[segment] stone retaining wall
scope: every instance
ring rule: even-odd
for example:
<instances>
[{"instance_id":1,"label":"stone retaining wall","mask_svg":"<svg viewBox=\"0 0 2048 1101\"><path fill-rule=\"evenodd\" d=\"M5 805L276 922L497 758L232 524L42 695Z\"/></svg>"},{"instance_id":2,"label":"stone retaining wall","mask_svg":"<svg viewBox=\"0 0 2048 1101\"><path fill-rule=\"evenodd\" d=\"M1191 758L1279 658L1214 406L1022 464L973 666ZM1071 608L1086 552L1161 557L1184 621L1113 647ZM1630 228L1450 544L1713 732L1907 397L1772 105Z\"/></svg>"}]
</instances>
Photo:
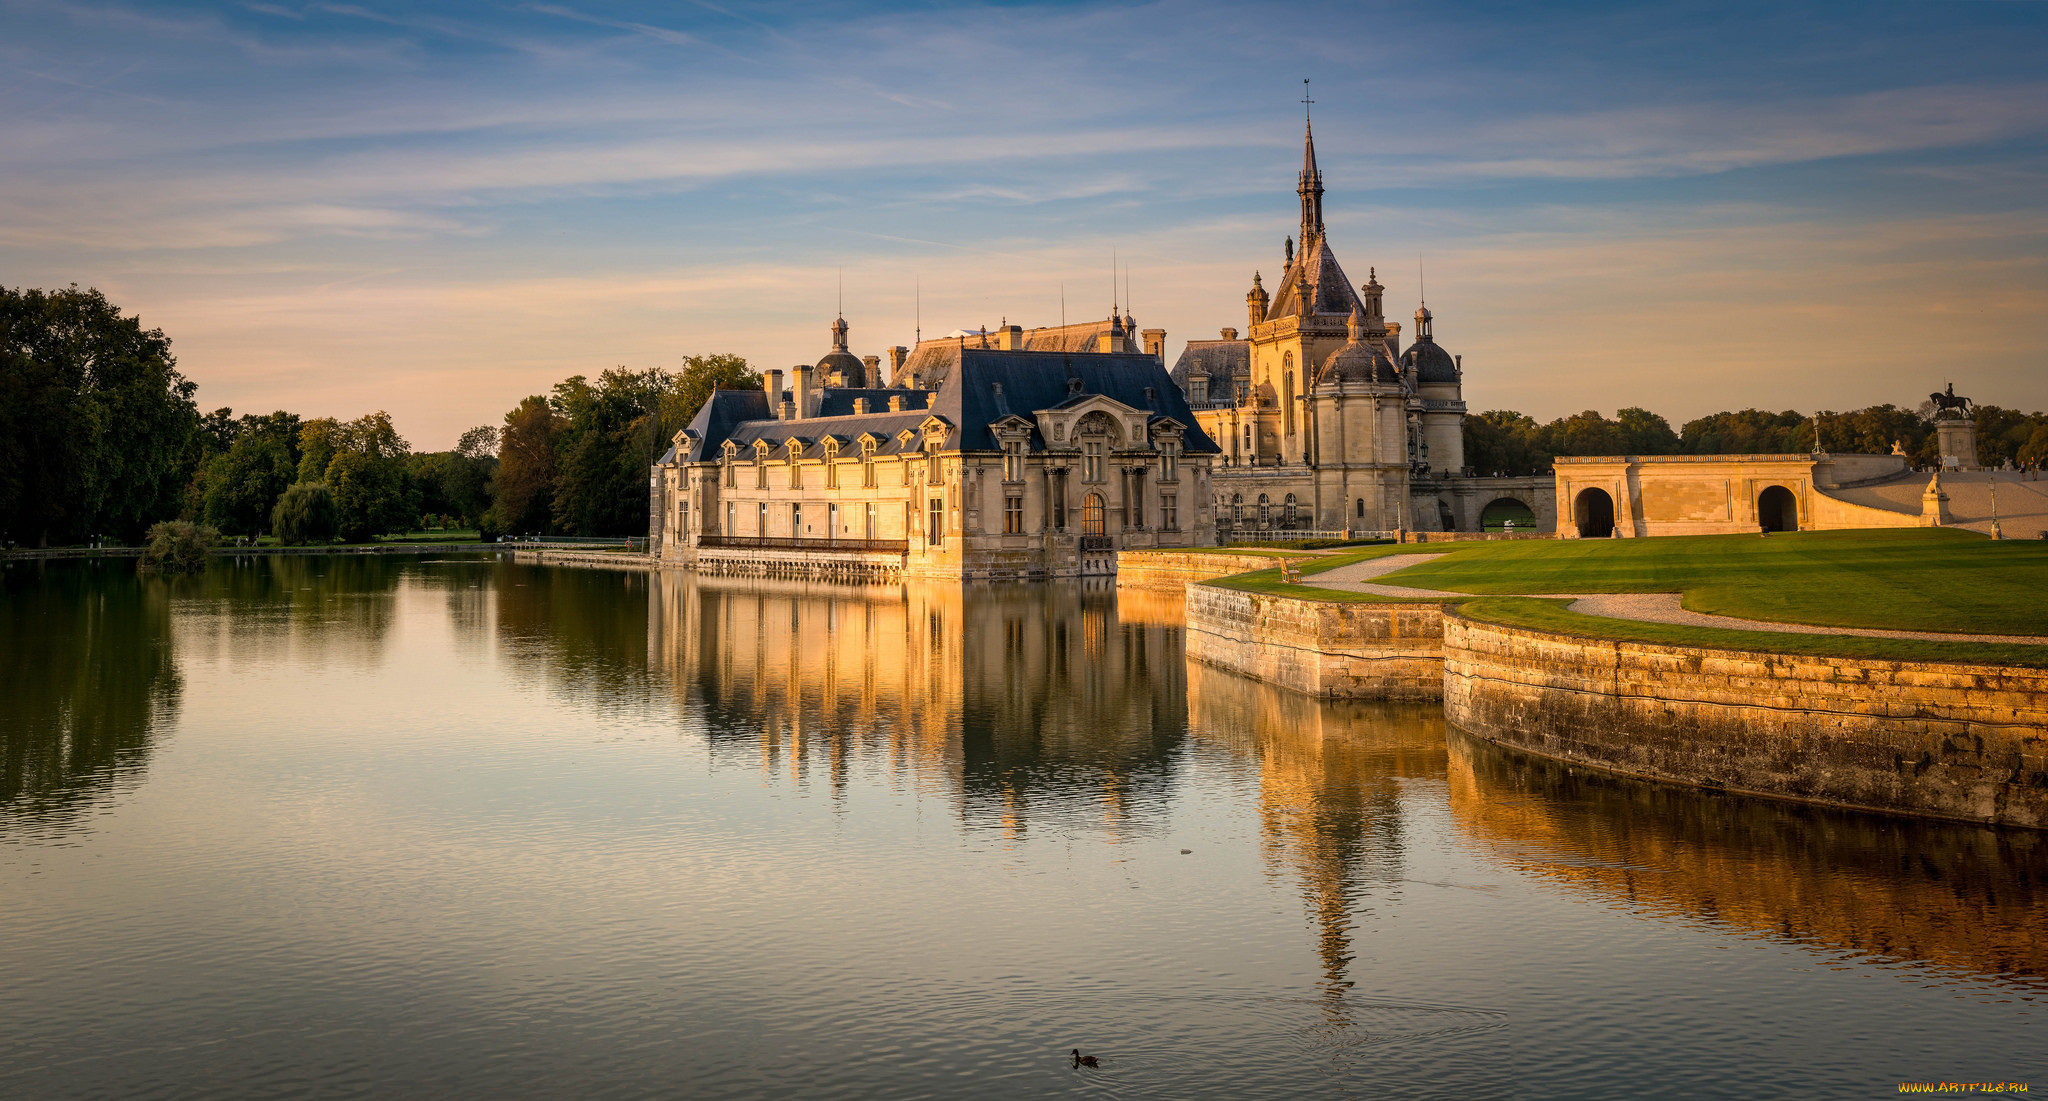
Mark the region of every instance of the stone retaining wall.
<instances>
[{"instance_id":1,"label":"stone retaining wall","mask_svg":"<svg viewBox=\"0 0 2048 1101\"><path fill-rule=\"evenodd\" d=\"M1443 616L1443 692L1448 721L1498 744L1627 774L1742 792L1879 811L2037 828L2048 827L2048 670L1760 653L1576 637L1476 622L1454 611Z\"/></svg>"},{"instance_id":2,"label":"stone retaining wall","mask_svg":"<svg viewBox=\"0 0 2048 1101\"><path fill-rule=\"evenodd\" d=\"M1259 594L1195 584L1187 589L1187 653L1192 659L1305 693L1334 698L1437 699L1443 696L1442 604L1327 602Z\"/></svg>"},{"instance_id":3,"label":"stone retaining wall","mask_svg":"<svg viewBox=\"0 0 2048 1101\"><path fill-rule=\"evenodd\" d=\"M513 561L529 564L615 569L641 571L655 569L660 563L645 553L531 549L518 549L513 551Z\"/></svg>"},{"instance_id":4,"label":"stone retaining wall","mask_svg":"<svg viewBox=\"0 0 2048 1101\"><path fill-rule=\"evenodd\" d=\"M1196 583L1230 575L1275 567L1285 560L1317 557L1312 554L1282 557L1260 554L1236 554L1221 552L1119 551L1115 559L1118 588L1147 588L1181 592Z\"/></svg>"}]
</instances>

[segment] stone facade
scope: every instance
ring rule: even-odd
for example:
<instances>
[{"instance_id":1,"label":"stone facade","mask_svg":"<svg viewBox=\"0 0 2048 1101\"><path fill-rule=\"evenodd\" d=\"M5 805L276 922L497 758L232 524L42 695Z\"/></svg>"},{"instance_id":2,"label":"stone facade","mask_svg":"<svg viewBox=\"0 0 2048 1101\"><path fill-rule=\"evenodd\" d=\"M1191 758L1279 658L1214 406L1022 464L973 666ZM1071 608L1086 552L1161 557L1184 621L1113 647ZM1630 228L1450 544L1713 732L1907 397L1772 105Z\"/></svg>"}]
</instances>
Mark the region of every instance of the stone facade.
<instances>
[{"instance_id":1,"label":"stone facade","mask_svg":"<svg viewBox=\"0 0 2048 1101\"><path fill-rule=\"evenodd\" d=\"M1298 181L1300 249L1287 239L1282 273L1270 294L1258 272L1246 297L1246 328L1223 327L1217 340L1189 341L1173 372L1201 426L1223 448L1215 479L1218 527L1226 537L1265 537L1288 532L1483 531L1488 507L1501 500L1526 506L1539 530L1555 530L1549 479L1478 479L1466 468L1463 443L1462 361L1435 342L1435 318L1425 305L1417 306L1412 344L1402 348L1402 325L1385 317L1385 287L1370 268L1366 283L1351 286L1329 243L1323 216L1323 182L1309 131Z\"/></svg>"},{"instance_id":2,"label":"stone facade","mask_svg":"<svg viewBox=\"0 0 2048 1101\"><path fill-rule=\"evenodd\" d=\"M2039 828L2048 827L2048 670L1770 654L1577 637L1476 622L1453 612L1443 616L1443 689L1447 719L1458 727L1515 748L1629 774L1716 788L1879 811Z\"/></svg>"},{"instance_id":3,"label":"stone facade","mask_svg":"<svg viewBox=\"0 0 2048 1101\"><path fill-rule=\"evenodd\" d=\"M901 348L890 349L892 386L867 386L881 369L847 353L845 322L833 325L834 349L816 368L797 368L786 391L779 371L768 371L764 390L717 391L652 470L650 542L658 559L717 572L862 578L1014 579L1112 574L1120 547L1195 547L1214 543L1209 470L1218 447L1200 430L1156 356L1129 349L1115 317L1116 342L1100 341L1099 350L1028 350L1010 327L996 346L956 339L949 355L910 360Z\"/></svg>"},{"instance_id":4,"label":"stone facade","mask_svg":"<svg viewBox=\"0 0 2048 1101\"><path fill-rule=\"evenodd\" d=\"M1566 538L1635 537L1920 526L1922 510L1905 511L1876 507L1843 497L1838 491L1915 479L1904 456L1896 455L1838 455L1816 454L1560 457L1555 460L1554 505L1560 535Z\"/></svg>"}]
</instances>

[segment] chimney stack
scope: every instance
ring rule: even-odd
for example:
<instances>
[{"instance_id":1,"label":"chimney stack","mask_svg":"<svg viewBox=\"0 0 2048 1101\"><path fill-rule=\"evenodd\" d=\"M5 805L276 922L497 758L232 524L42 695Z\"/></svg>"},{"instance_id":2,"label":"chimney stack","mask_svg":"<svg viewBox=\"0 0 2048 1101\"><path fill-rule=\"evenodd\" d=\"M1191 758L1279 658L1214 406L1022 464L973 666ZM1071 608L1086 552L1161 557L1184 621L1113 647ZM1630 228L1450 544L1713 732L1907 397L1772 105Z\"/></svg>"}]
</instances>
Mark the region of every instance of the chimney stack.
<instances>
[{"instance_id":1,"label":"chimney stack","mask_svg":"<svg viewBox=\"0 0 2048 1101\"><path fill-rule=\"evenodd\" d=\"M779 369L767 369L764 373L764 390L766 394L771 417L781 419L782 394L783 390L782 379L783 372Z\"/></svg>"},{"instance_id":2,"label":"chimney stack","mask_svg":"<svg viewBox=\"0 0 2048 1101\"><path fill-rule=\"evenodd\" d=\"M1143 339L1145 351L1163 364L1164 356L1164 347L1166 340L1166 330L1156 328L1144 329L1141 334Z\"/></svg>"},{"instance_id":3,"label":"chimney stack","mask_svg":"<svg viewBox=\"0 0 2048 1101\"><path fill-rule=\"evenodd\" d=\"M1220 336L1222 340L1229 341L1234 341L1238 339L1238 330L1233 327L1223 327L1220 331Z\"/></svg>"},{"instance_id":4,"label":"chimney stack","mask_svg":"<svg viewBox=\"0 0 2048 1101\"><path fill-rule=\"evenodd\" d=\"M903 397L899 394L892 394L889 398L888 410L892 412L901 412L903 409Z\"/></svg>"},{"instance_id":5,"label":"chimney stack","mask_svg":"<svg viewBox=\"0 0 2048 1101\"><path fill-rule=\"evenodd\" d=\"M853 399L853 412L857 415L866 414L868 411L868 399L864 397L857 397Z\"/></svg>"},{"instance_id":6,"label":"chimney stack","mask_svg":"<svg viewBox=\"0 0 2048 1101\"><path fill-rule=\"evenodd\" d=\"M792 397L795 406L794 419L800 420L812 416L810 381L811 367L800 364L791 368L791 383Z\"/></svg>"},{"instance_id":7,"label":"chimney stack","mask_svg":"<svg viewBox=\"0 0 2048 1101\"><path fill-rule=\"evenodd\" d=\"M1025 346L1022 327L1017 325L1006 325L999 331L998 344L998 349L1014 351L1023 350Z\"/></svg>"},{"instance_id":8,"label":"chimney stack","mask_svg":"<svg viewBox=\"0 0 2048 1101\"><path fill-rule=\"evenodd\" d=\"M901 371L907 359L908 349L903 346L893 346L887 349L888 359L890 366L887 378L879 381L878 385L883 387L900 386Z\"/></svg>"}]
</instances>

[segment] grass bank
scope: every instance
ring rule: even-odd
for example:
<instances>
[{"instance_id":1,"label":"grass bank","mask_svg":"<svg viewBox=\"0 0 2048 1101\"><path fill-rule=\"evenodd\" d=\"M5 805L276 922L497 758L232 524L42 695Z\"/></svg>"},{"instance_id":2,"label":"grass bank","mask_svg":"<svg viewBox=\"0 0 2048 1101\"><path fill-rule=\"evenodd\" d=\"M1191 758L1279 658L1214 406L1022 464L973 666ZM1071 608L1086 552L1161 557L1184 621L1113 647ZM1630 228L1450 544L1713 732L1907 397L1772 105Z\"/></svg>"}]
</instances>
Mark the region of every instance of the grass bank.
<instances>
[{"instance_id":1,"label":"grass bank","mask_svg":"<svg viewBox=\"0 0 2048 1101\"><path fill-rule=\"evenodd\" d=\"M2048 668L2048 646L1890 639L1706 628L1588 616L1568 611L1564 601L1511 597L1473 597L1459 606L1460 613L1482 622L1595 639L1621 640L1704 648L1891 661L1944 662Z\"/></svg>"},{"instance_id":2,"label":"grass bank","mask_svg":"<svg viewBox=\"0 0 2048 1101\"><path fill-rule=\"evenodd\" d=\"M1492 595L1568 593L1682 592L1684 608L1697 612L1809 625L1994 634L2048 635L2048 541L1996 541L1950 528L1775 534L1766 539L1748 535L1444 544L1445 553L1428 562L1378 579L1384 583ZM1597 624L1613 620L1583 617Z\"/></svg>"}]
</instances>

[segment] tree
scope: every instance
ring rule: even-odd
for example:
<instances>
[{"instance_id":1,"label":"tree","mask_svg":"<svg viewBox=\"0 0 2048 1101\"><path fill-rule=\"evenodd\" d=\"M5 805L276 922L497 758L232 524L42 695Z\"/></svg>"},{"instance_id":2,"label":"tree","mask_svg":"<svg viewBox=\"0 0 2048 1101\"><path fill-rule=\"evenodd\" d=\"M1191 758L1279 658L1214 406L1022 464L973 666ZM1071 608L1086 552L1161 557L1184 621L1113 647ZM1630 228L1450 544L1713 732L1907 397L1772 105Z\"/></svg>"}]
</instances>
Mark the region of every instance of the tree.
<instances>
[{"instance_id":1,"label":"tree","mask_svg":"<svg viewBox=\"0 0 2048 1101\"><path fill-rule=\"evenodd\" d=\"M280 543L291 545L331 541L338 532L338 515L332 493L323 482L299 482L286 489L272 513L271 520L272 531Z\"/></svg>"},{"instance_id":2,"label":"tree","mask_svg":"<svg viewBox=\"0 0 2048 1101\"><path fill-rule=\"evenodd\" d=\"M2020 447L2016 456L2017 461L2023 464L2034 465L2048 464L2048 421L2033 430L2024 444Z\"/></svg>"},{"instance_id":3,"label":"tree","mask_svg":"<svg viewBox=\"0 0 2048 1101\"><path fill-rule=\"evenodd\" d=\"M298 480L304 482L322 481L337 448L341 424L335 417L325 417L304 422L300 432L300 458Z\"/></svg>"},{"instance_id":4,"label":"tree","mask_svg":"<svg viewBox=\"0 0 2048 1101\"><path fill-rule=\"evenodd\" d=\"M1608 420L1595 410L1587 410L1578 414L1552 422L1544 427L1542 436L1545 448L1557 456L1594 456L1626 454L1621 426L1616 422Z\"/></svg>"},{"instance_id":5,"label":"tree","mask_svg":"<svg viewBox=\"0 0 2048 1101\"><path fill-rule=\"evenodd\" d=\"M333 495L339 533L344 542L358 542L380 533L408 530L419 513L419 497L409 471L409 446L396 432L388 413L383 411L333 426L323 434L334 452L322 479ZM307 446L308 457L314 448Z\"/></svg>"},{"instance_id":6,"label":"tree","mask_svg":"<svg viewBox=\"0 0 2048 1101\"><path fill-rule=\"evenodd\" d=\"M1623 447L1623 453L1631 455L1665 455L1679 453L1680 439L1664 417L1638 407L1628 407L1618 411L1616 420L1618 436Z\"/></svg>"},{"instance_id":7,"label":"tree","mask_svg":"<svg viewBox=\"0 0 2048 1101\"><path fill-rule=\"evenodd\" d=\"M762 389L764 382L762 376L751 368L745 359L737 355L722 353L707 355L695 355L685 358L681 372L668 379L657 410L661 427L671 434L689 423L717 389Z\"/></svg>"},{"instance_id":8,"label":"tree","mask_svg":"<svg viewBox=\"0 0 2048 1101\"><path fill-rule=\"evenodd\" d=\"M1502 474L1520 476L1541 473L1548 470L1552 456L1539 444L1540 426L1531 418L1518 412L1506 410L1492 410L1465 419L1464 428L1466 464L1481 475Z\"/></svg>"},{"instance_id":9,"label":"tree","mask_svg":"<svg viewBox=\"0 0 2048 1101\"><path fill-rule=\"evenodd\" d=\"M202 512L206 523L235 536L260 534L271 514L274 504L292 483L297 472L288 448L276 435L251 432L241 435L226 452L217 455L205 466Z\"/></svg>"},{"instance_id":10,"label":"tree","mask_svg":"<svg viewBox=\"0 0 2048 1101\"><path fill-rule=\"evenodd\" d=\"M152 525L147 532L148 541L140 561L144 567L170 572L200 572L206 568L209 549L219 542L219 533L210 527L181 520L171 520Z\"/></svg>"},{"instance_id":11,"label":"tree","mask_svg":"<svg viewBox=\"0 0 2048 1101\"><path fill-rule=\"evenodd\" d=\"M176 515L194 466L193 443L201 422L193 397L197 386L180 375L162 330L144 330L136 317L126 317L98 291L74 287L57 291L0 288L0 432L0 536L40 542L77 540L97 533L137 539L152 523Z\"/></svg>"},{"instance_id":12,"label":"tree","mask_svg":"<svg viewBox=\"0 0 2048 1101\"><path fill-rule=\"evenodd\" d=\"M1804 415L1790 410L1777 413L1748 409L1740 412L1723 412L1688 422L1681 428L1682 450L1688 454L1783 454L1811 451L1813 444L1812 421Z\"/></svg>"},{"instance_id":13,"label":"tree","mask_svg":"<svg viewBox=\"0 0 2048 1101\"><path fill-rule=\"evenodd\" d=\"M487 524L496 531L523 533L549 530L556 463L555 436L560 422L546 398L537 395L526 398L506 416L500 444L498 467L491 483L493 502Z\"/></svg>"}]
</instances>

